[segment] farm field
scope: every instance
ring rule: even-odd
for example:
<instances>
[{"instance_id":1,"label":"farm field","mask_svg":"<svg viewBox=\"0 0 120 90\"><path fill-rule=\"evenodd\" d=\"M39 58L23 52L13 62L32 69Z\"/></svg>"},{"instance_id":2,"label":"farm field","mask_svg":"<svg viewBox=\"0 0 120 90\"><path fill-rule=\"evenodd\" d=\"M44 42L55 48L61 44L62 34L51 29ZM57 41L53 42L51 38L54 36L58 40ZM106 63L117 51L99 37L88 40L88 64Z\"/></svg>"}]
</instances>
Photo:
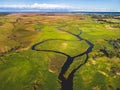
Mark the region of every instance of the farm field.
<instances>
[{"instance_id":1,"label":"farm field","mask_svg":"<svg viewBox=\"0 0 120 90\"><path fill-rule=\"evenodd\" d=\"M10 13L6 14L0 13L0 90L120 90L120 15L111 15L83 14L61 13Z\"/></svg>"}]
</instances>

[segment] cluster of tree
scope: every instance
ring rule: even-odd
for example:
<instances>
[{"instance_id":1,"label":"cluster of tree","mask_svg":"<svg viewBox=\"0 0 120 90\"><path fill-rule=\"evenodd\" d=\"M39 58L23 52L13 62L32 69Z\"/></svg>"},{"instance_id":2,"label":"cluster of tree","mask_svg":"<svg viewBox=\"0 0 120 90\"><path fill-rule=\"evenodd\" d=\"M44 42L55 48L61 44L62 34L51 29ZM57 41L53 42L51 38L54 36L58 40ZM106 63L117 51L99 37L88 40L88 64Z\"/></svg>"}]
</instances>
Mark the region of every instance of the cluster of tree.
<instances>
[{"instance_id":1,"label":"cluster of tree","mask_svg":"<svg viewBox=\"0 0 120 90\"><path fill-rule=\"evenodd\" d=\"M105 19L114 18L116 16L114 15L99 15L95 14L91 16L93 19Z\"/></svg>"},{"instance_id":2,"label":"cluster of tree","mask_svg":"<svg viewBox=\"0 0 120 90\"><path fill-rule=\"evenodd\" d=\"M118 67L112 67L110 68L111 72L115 74L120 73L120 68Z\"/></svg>"},{"instance_id":3,"label":"cluster of tree","mask_svg":"<svg viewBox=\"0 0 120 90\"><path fill-rule=\"evenodd\" d=\"M120 39L115 39L117 40L108 40L108 42L112 45L114 45L112 46L116 49L120 49Z\"/></svg>"},{"instance_id":4,"label":"cluster of tree","mask_svg":"<svg viewBox=\"0 0 120 90\"><path fill-rule=\"evenodd\" d=\"M120 58L120 39L115 39L117 40L105 40L109 42L108 43L112 45L114 48L115 49L109 49L106 47L104 47L99 49L97 54L93 55L93 59L96 59L97 57L101 57L105 56L109 58L117 57Z\"/></svg>"},{"instance_id":5,"label":"cluster of tree","mask_svg":"<svg viewBox=\"0 0 120 90\"><path fill-rule=\"evenodd\" d=\"M120 23L118 22L109 21L106 19L116 19L120 20L120 16L116 15L92 15L91 17L97 21L98 22L102 24L105 23L109 24L114 28L120 28Z\"/></svg>"}]
</instances>

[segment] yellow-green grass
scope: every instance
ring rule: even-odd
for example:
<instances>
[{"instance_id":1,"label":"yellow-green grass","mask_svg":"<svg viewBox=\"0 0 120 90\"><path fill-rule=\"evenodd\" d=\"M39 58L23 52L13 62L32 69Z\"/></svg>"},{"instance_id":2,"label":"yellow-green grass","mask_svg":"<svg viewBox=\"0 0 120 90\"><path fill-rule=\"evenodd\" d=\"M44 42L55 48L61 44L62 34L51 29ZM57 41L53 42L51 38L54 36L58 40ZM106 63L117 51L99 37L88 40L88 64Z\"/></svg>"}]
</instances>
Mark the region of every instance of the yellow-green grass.
<instances>
[{"instance_id":1,"label":"yellow-green grass","mask_svg":"<svg viewBox=\"0 0 120 90\"><path fill-rule=\"evenodd\" d=\"M11 14L0 18L0 22L4 23L0 27L0 52L6 52L12 48L20 46L20 48L11 52L7 53L0 57L0 90L34 90L35 87L38 90L59 90L60 84L58 81L58 76L60 72L62 66L67 58L63 55L52 52L46 52L36 51L31 50L32 45L33 45L44 40L51 39L55 40L49 40L37 46L36 49L41 50L53 50L63 52L71 56L77 55L85 51L88 47L87 43L83 41L79 41L79 39L69 33L58 30L58 28L71 32L75 34L79 34L81 29L82 31L81 37L88 40L94 44L93 51L89 54L89 58L87 64L83 66L75 73L73 86L74 90L115 90L119 88L120 78L119 70L115 73L111 72L111 68L114 67L120 68L119 62L120 58L115 57L111 58L105 57L97 57L94 61L92 57L96 54L98 54L100 49L106 47L110 50L114 50L114 47L106 40L112 40L120 38L120 28L114 28L110 29L105 25L112 26L107 23L100 24L102 23L96 23L95 20L88 15L70 15L48 16L33 14L28 15L24 16L21 14ZM70 66L70 67L67 71L64 76L67 78L70 73L73 69L85 61L86 55L83 56L76 58L74 62ZM115 20L107 19L112 21L119 22L119 20ZM17 22L16 21L17 18L23 18ZM15 26L11 22L15 22ZM37 32L36 29L40 29Z\"/></svg>"},{"instance_id":2,"label":"yellow-green grass","mask_svg":"<svg viewBox=\"0 0 120 90\"><path fill-rule=\"evenodd\" d=\"M114 58L110 59L110 58L103 57L101 58L97 58L97 60L95 60L89 59L89 62L84 66L80 69L78 71L75 76L74 81L75 85L74 83L74 90L78 90L78 87L81 87L81 90L87 89L88 90L93 90L95 87L99 89L97 90L116 90L114 89L119 88L119 79L120 81L119 73L115 74L116 73L112 73L111 68L112 67L120 67L120 65L118 65L119 61L119 58Z\"/></svg>"},{"instance_id":3,"label":"yellow-green grass","mask_svg":"<svg viewBox=\"0 0 120 90\"><path fill-rule=\"evenodd\" d=\"M45 42L41 44L36 47L37 50L53 50L63 52L71 56L75 56L86 51L88 47L88 45L83 41L71 41L57 40L51 40L46 42Z\"/></svg>"},{"instance_id":4,"label":"yellow-green grass","mask_svg":"<svg viewBox=\"0 0 120 90\"><path fill-rule=\"evenodd\" d=\"M3 61L3 64L0 65L0 72L1 70L0 77L0 89L3 90L33 90L37 82L37 86L36 87L41 90L51 90L49 89L56 90L58 88L57 76L52 73L48 71L48 56L44 53L39 53L31 51L24 51L26 52L16 53L12 53L6 56L2 57L1 57ZM52 82L50 83L48 82L52 80ZM4 62L5 61L7 62Z\"/></svg>"}]
</instances>

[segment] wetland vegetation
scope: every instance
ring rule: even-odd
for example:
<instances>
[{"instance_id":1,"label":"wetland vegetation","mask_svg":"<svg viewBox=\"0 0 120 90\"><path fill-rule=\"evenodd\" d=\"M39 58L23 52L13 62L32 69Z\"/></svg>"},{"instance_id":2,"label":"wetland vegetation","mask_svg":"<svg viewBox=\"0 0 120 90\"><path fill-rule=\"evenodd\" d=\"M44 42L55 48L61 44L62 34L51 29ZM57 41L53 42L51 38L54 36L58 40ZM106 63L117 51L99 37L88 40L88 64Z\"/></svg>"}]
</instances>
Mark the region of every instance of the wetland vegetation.
<instances>
[{"instance_id":1,"label":"wetland vegetation","mask_svg":"<svg viewBox=\"0 0 120 90\"><path fill-rule=\"evenodd\" d=\"M97 15L95 14L91 15L87 14L53 13L52 14L46 13L7 13L5 14L0 14L0 73L0 90L119 90L120 88L120 29L120 15Z\"/></svg>"}]
</instances>

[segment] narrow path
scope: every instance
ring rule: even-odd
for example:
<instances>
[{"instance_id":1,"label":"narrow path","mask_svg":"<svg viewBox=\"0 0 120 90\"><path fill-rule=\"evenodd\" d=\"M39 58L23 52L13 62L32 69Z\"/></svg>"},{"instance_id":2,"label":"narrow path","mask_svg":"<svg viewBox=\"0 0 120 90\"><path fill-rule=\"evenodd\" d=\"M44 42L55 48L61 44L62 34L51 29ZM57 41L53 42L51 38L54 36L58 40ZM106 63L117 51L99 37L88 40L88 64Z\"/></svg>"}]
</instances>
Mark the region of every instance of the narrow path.
<instances>
[{"instance_id":1,"label":"narrow path","mask_svg":"<svg viewBox=\"0 0 120 90\"><path fill-rule=\"evenodd\" d=\"M92 53L92 50L94 46L91 42L85 39L80 36L82 33L81 29L79 34L75 34L71 32L63 30L63 29L58 28L56 29L62 32L65 32L72 35L78 39L80 40L78 41L84 40L88 45L89 46L87 50L84 52L74 56L71 56L63 52L56 51L52 50L38 50L35 48L36 46L48 41L55 40L65 40L63 39L50 39L44 40L35 44L32 46L32 50L46 52L52 52L56 53L61 54L67 57L67 59L63 66L62 67L60 72L58 78L61 82L61 90L73 90L73 80L75 72L82 66L87 63L89 57L88 56L91 51ZM83 56L84 55L86 55L86 59L85 59L84 63L81 64L75 68L71 71L67 78L64 77L64 75L69 68L72 63L74 62L75 58Z\"/></svg>"}]
</instances>

